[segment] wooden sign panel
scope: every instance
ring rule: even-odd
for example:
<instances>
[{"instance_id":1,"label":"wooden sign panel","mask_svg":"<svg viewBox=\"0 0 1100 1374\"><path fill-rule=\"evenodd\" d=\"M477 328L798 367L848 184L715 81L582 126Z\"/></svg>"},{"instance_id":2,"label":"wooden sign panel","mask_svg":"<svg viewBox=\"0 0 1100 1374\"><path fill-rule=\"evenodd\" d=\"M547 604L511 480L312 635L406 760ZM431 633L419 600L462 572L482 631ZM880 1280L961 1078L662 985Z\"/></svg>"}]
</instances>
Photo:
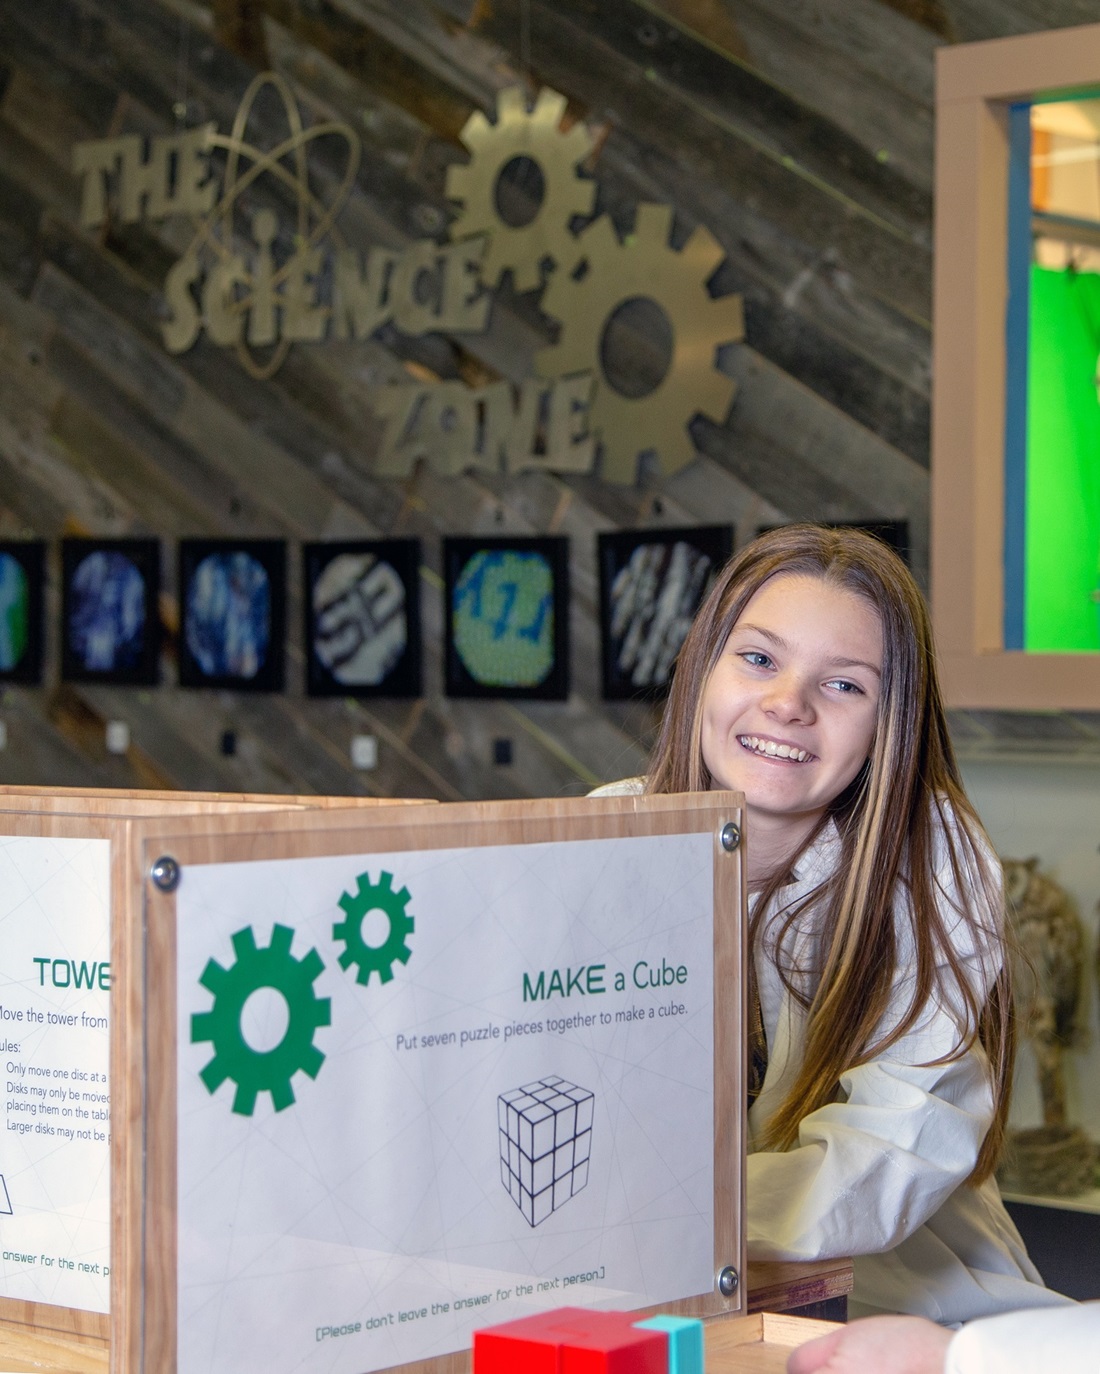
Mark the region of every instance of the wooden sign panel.
<instances>
[{"instance_id":1,"label":"wooden sign panel","mask_svg":"<svg viewBox=\"0 0 1100 1374\"><path fill-rule=\"evenodd\" d=\"M10 787L0 790L0 1058L4 1073L4 1148L0 1155L0 1322L106 1342L111 1280L112 1154L118 1178L137 1165L113 1137L112 1123L140 1110L141 1075L125 1059L112 1061L112 1022L141 1020L140 985L117 986L118 944L126 935L125 923L112 922L112 908L130 868L131 821L138 816L187 816L300 809L328 799Z\"/></svg>"},{"instance_id":2,"label":"wooden sign panel","mask_svg":"<svg viewBox=\"0 0 1100 1374\"><path fill-rule=\"evenodd\" d=\"M185 1374L466 1370L473 1329L562 1304L709 1312L744 1310L740 1290L725 1298L715 1285L719 1270L743 1268L742 871L739 851L720 842L723 826L740 823L739 796L701 796L472 804L369 813L227 818L214 835L206 822L136 825L132 890L146 917L146 1120L128 1123L127 1152L146 1161L144 1198L118 1210L118 1250L141 1258L140 1292L116 1292L113 1368ZM166 856L179 865L178 887L161 891L148 876Z\"/></svg>"}]
</instances>

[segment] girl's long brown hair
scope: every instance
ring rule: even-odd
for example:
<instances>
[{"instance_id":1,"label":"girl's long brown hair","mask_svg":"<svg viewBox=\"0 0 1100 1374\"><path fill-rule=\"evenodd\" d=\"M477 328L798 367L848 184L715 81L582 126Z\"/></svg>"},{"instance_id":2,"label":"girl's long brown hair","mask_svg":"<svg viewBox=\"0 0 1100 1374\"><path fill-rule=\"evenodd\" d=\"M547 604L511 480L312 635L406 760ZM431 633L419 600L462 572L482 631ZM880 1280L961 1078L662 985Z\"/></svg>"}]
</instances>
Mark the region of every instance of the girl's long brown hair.
<instances>
[{"instance_id":1,"label":"girl's long brown hair","mask_svg":"<svg viewBox=\"0 0 1100 1374\"><path fill-rule=\"evenodd\" d=\"M868 765L829 809L840 835L842 857L833 875L797 907L783 911L775 952L781 978L807 1012L804 1059L789 1091L768 1125L766 1145L790 1149L805 1115L836 1099L842 1073L881 1054L911 1030L931 1001L958 1009L958 1044L942 1063L962 1057L977 1041L988 1056L996 1112L969 1181L977 1184L993 1173L1003 1142L1015 1043L999 874L990 871L989 842L962 788L936 675L931 627L923 597L901 559L878 539L858 531L795 524L762 535L727 564L701 607L679 654L669 699L645 787L655 793L707 790L713 784L700 750L703 689L732 629L751 597L768 579L781 573L818 577L869 600L882 620L884 662L876 732ZM820 903L823 915L814 969L796 969L785 951L786 938L809 902ZM961 921L968 928L970 947L997 967L983 1005L971 985L956 929ZM755 948L765 915L790 879L789 872L771 875L757 901L750 936ZM911 993L904 1007L893 1004L901 944L913 960ZM943 835L955 898L952 904L934 872L936 834Z\"/></svg>"}]
</instances>

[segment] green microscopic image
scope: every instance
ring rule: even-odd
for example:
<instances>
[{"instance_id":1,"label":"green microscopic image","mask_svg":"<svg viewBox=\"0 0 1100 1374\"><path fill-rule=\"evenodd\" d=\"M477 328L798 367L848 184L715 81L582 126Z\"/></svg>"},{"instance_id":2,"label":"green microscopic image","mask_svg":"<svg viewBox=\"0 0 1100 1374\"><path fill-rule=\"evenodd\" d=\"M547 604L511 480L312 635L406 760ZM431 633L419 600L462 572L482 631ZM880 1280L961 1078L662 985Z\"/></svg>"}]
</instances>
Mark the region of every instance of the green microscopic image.
<instances>
[{"instance_id":1,"label":"green microscopic image","mask_svg":"<svg viewBox=\"0 0 1100 1374\"><path fill-rule=\"evenodd\" d=\"M10 671L19 664L27 648L29 628L29 586L26 574L18 560L8 554L0 554L0 671Z\"/></svg>"},{"instance_id":2,"label":"green microscopic image","mask_svg":"<svg viewBox=\"0 0 1100 1374\"><path fill-rule=\"evenodd\" d=\"M540 553L495 549L476 552L465 564L453 590L453 638L456 651L470 677L483 686L501 688L535 687L545 681L555 667L554 578L550 562Z\"/></svg>"}]
</instances>

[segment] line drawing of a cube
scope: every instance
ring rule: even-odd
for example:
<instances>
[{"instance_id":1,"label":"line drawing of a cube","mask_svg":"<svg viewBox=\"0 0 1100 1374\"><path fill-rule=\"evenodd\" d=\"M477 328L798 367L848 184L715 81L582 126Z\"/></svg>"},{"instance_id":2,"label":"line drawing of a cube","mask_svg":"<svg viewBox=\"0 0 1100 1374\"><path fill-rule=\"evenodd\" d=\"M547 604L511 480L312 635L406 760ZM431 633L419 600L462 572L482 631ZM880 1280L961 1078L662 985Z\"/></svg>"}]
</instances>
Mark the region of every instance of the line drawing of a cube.
<instances>
[{"instance_id":1,"label":"line drawing of a cube","mask_svg":"<svg viewBox=\"0 0 1100 1374\"><path fill-rule=\"evenodd\" d=\"M531 1227L538 1225L588 1184L595 1094L558 1076L548 1076L499 1095L498 1100L501 1182Z\"/></svg>"}]
</instances>

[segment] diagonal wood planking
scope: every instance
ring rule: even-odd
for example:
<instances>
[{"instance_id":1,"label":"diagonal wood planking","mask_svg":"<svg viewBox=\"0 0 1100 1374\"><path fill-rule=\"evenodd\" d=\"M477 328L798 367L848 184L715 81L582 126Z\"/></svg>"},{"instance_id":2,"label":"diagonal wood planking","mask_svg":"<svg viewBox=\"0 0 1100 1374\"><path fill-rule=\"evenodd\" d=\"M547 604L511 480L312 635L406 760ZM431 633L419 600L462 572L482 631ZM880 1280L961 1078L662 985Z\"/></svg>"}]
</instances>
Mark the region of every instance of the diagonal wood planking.
<instances>
[{"instance_id":1,"label":"diagonal wood planking","mask_svg":"<svg viewBox=\"0 0 1100 1374\"><path fill-rule=\"evenodd\" d=\"M424 539L425 698L417 702L312 701L303 697L298 569L291 558L289 692L275 699L180 691L168 682L152 692L58 684L56 567L49 591L48 686L4 693L0 781L460 797L564 794L642 767L657 715L651 707L600 703L595 540L600 529L730 520L741 538L781 518L909 518L919 574L926 575L932 53L940 42L1081 21L1075 0L856 0L840 9L826 0L529 0L374 0L259 0L211 5L181 0L0 0L0 537L130 533L277 536L291 539L410 533ZM259 383L207 342L176 358L164 353L158 329L164 273L184 244L172 223L80 231L71 144L110 133L170 131L177 109L228 128L254 68L216 40L218 23L242 21L254 53L261 12L265 53L311 111L352 121L363 141L363 164L344 226L353 243L397 247L446 225L445 168L465 156L456 139L468 115L518 79L554 84L600 133L600 205L626 230L639 200L673 203L679 235L705 223L728 254L712 288L745 296L748 339L722 358L741 386L728 422L695 421L699 458L674 478L633 488L543 474L379 481L371 473L381 429L364 396L369 385L410 375L477 380L519 376L553 331L532 300L502 292L483 338L408 340L387 329L367 343L295 349L276 378ZM564 705L448 701L441 693L440 539L449 532L562 532L572 539L573 694ZM380 769L356 774L346 761L352 733L379 735ZM130 721L133 744L127 757L106 754L102 725L115 716ZM173 558L166 558L163 614L172 637L175 627ZM513 767L492 766L492 740L513 739ZM220 754L222 731L237 733L236 755Z\"/></svg>"}]
</instances>

